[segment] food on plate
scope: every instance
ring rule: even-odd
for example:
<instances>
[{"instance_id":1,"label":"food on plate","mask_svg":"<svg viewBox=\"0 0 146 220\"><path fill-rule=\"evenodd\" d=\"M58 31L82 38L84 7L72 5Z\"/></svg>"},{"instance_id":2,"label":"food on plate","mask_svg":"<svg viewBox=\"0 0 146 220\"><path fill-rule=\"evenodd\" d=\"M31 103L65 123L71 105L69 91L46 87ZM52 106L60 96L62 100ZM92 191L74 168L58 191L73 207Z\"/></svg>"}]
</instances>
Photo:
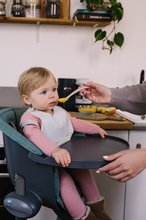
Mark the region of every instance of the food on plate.
<instances>
[{"instance_id":1,"label":"food on plate","mask_svg":"<svg viewBox=\"0 0 146 220\"><path fill-rule=\"evenodd\" d=\"M108 114L112 115L116 113L116 108L114 107L97 107L97 112L99 113Z\"/></svg>"}]
</instances>

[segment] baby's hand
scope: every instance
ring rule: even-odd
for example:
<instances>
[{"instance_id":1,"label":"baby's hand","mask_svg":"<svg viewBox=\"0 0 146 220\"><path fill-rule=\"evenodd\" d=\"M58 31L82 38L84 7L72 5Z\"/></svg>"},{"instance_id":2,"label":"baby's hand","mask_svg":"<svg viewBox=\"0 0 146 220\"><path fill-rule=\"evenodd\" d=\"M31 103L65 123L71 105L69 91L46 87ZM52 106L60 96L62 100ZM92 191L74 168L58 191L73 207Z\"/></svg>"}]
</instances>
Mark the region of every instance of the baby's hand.
<instances>
[{"instance_id":1,"label":"baby's hand","mask_svg":"<svg viewBox=\"0 0 146 220\"><path fill-rule=\"evenodd\" d=\"M103 138L105 138L105 137L107 134L107 132L99 126L97 126L97 130L99 135Z\"/></svg>"},{"instance_id":2,"label":"baby's hand","mask_svg":"<svg viewBox=\"0 0 146 220\"><path fill-rule=\"evenodd\" d=\"M71 162L71 158L69 153L66 149L58 147L59 148L57 148L53 151L51 156L54 158L57 163L62 165L63 167L67 167L70 163Z\"/></svg>"}]
</instances>

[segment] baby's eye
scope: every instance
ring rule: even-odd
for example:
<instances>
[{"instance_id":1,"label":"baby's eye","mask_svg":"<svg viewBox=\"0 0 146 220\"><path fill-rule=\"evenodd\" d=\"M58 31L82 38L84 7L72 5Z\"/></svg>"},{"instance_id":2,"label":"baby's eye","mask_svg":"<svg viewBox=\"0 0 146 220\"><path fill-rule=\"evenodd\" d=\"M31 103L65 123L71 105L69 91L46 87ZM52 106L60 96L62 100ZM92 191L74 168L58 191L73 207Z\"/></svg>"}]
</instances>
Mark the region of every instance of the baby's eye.
<instances>
[{"instance_id":1,"label":"baby's eye","mask_svg":"<svg viewBox=\"0 0 146 220\"><path fill-rule=\"evenodd\" d=\"M53 88L53 92L56 92L57 90L57 88Z\"/></svg>"},{"instance_id":2,"label":"baby's eye","mask_svg":"<svg viewBox=\"0 0 146 220\"><path fill-rule=\"evenodd\" d=\"M40 93L45 95L46 94L46 90L45 90Z\"/></svg>"}]
</instances>

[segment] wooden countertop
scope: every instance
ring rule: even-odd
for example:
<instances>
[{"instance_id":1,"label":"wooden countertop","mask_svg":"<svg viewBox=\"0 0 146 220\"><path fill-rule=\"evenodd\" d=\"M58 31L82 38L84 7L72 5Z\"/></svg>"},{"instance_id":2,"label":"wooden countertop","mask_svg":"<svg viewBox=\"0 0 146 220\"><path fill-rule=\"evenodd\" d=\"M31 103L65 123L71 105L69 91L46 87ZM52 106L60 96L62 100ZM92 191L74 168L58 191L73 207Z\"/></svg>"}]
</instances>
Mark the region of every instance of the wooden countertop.
<instances>
[{"instance_id":1,"label":"wooden countertop","mask_svg":"<svg viewBox=\"0 0 146 220\"><path fill-rule=\"evenodd\" d=\"M122 117L116 114L112 115L107 115L100 113L95 113L91 115L84 115L78 112L69 112L71 115L72 116L77 118L86 120L92 123L97 124L103 128L103 129L116 130L124 130L128 129L129 130L133 129L134 126L133 123Z\"/></svg>"}]
</instances>

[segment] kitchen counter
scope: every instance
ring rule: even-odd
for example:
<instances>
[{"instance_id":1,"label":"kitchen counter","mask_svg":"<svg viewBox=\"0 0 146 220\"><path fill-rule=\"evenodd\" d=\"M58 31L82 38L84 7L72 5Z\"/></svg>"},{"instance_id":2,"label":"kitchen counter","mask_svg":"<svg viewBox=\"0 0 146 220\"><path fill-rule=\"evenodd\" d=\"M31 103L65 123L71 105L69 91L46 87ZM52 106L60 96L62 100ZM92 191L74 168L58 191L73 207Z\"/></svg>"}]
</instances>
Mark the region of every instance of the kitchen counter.
<instances>
[{"instance_id":1,"label":"kitchen counter","mask_svg":"<svg viewBox=\"0 0 146 220\"><path fill-rule=\"evenodd\" d=\"M100 126L104 129L115 130L123 130L127 129L130 130L134 128L134 124L128 120L116 114L112 115L107 115L100 113L95 113L91 115L84 115L78 112L69 112L71 115L72 116L77 118L86 120L92 123L96 124Z\"/></svg>"}]
</instances>

